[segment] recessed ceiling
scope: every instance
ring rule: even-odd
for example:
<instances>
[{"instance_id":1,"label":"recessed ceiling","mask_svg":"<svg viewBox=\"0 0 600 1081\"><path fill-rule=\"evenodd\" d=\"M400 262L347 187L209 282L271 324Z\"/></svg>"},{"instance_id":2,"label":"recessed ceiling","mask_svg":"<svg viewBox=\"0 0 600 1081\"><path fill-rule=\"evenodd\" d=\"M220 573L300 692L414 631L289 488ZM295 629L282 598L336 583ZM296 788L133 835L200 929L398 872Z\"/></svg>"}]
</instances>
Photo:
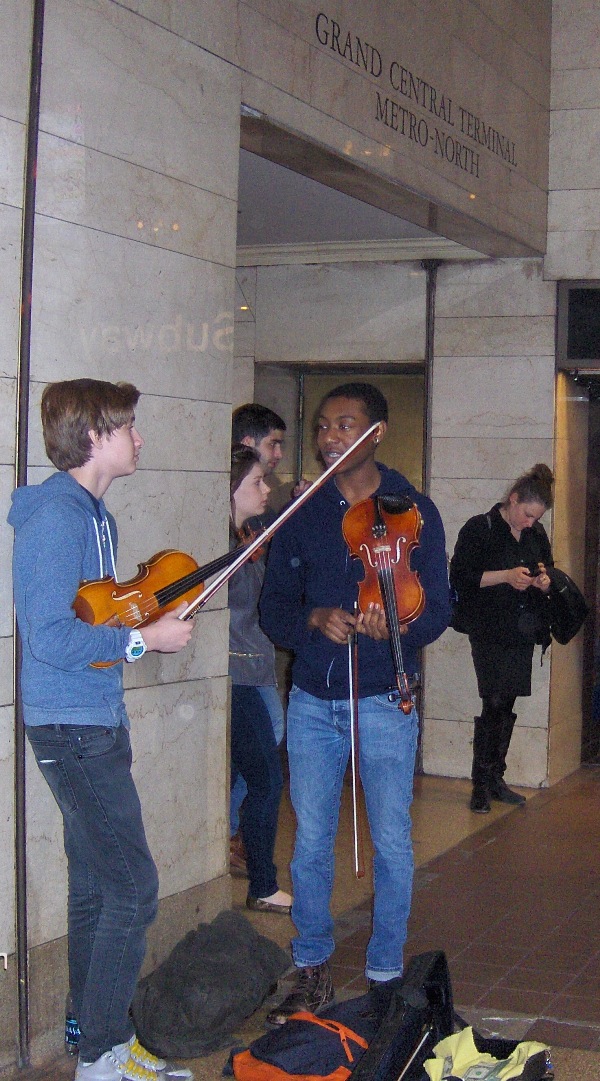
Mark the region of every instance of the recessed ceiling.
<instances>
[{"instance_id":1,"label":"recessed ceiling","mask_svg":"<svg viewBox=\"0 0 600 1081\"><path fill-rule=\"evenodd\" d=\"M357 242L373 240L396 240L433 238L435 234L255 154L240 149L238 212L238 246L253 246L287 244L309 244L323 242Z\"/></svg>"}]
</instances>

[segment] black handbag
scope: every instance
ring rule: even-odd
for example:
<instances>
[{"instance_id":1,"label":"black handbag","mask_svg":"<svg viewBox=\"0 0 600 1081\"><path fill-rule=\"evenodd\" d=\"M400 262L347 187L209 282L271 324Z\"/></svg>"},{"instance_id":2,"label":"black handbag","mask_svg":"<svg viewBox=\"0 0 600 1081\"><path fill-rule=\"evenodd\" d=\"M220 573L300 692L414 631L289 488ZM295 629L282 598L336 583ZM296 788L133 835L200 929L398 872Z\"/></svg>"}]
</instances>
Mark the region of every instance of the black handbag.
<instances>
[{"instance_id":1,"label":"black handbag","mask_svg":"<svg viewBox=\"0 0 600 1081\"><path fill-rule=\"evenodd\" d=\"M566 573L555 567L551 567L546 569L551 582L549 593L550 629L553 638L560 644L567 644L579 631L589 612L589 607L577 585Z\"/></svg>"}]
</instances>

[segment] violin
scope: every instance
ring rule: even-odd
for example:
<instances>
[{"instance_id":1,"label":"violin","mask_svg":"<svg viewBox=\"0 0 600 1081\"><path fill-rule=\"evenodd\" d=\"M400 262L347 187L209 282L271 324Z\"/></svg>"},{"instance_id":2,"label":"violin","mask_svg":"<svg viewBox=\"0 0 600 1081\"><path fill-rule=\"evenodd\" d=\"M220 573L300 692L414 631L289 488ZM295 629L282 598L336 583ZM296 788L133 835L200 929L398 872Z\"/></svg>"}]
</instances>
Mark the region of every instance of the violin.
<instances>
[{"instance_id":1,"label":"violin","mask_svg":"<svg viewBox=\"0 0 600 1081\"><path fill-rule=\"evenodd\" d=\"M382 604L386 616L399 694L399 706L406 715L412 711L412 698L402 658L401 628L418 618L425 606L425 595L417 572L410 569L410 555L418 545L423 520L416 505L406 496L389 494L380 496L374 495L350 507L343 518L342 531L352 557L361 559L366 575L359 585L359 609L364 613L370 603Z\"/></svg>"},{"instance_id":2,"label":"violin","mask_svg":"<svg viewBox=\"0 0 600 1081\"><path fill-rule=\"evenodd\" d=\"M125 582L117 583L113 576L107 576L99 580L81 582L73 606L77 617L88 624L115 626L123 625L135 628L149 624L177 606L182 599L190 603L202 596L206 579L231 565L239 556L245 547L255 541L257 534L244 527L237 535L244 544L200 567L192 556L178 550L164 550L154 555L146 562L138 564L138 574ZM256 561L262 553L263 548L255 546L250 558ZM94 667L110 667L119 661L109 662L95 662Z\"/></svg>"}]
</instances>

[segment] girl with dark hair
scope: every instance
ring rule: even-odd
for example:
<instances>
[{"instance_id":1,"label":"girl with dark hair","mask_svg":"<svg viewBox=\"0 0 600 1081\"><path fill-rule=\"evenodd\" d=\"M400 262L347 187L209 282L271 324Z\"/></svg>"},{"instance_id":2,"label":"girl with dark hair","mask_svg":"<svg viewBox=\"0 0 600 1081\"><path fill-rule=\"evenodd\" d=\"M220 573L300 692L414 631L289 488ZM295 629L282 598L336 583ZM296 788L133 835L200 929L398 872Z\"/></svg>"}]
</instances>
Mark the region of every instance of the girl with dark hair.
<instances>
[{"instance_id":1,"label":"girl with dark hair","mask_svg":"<svg viewBox=\"0 0 600 1081\"><path fill-rule=\"evenodd\" d=\"M239 774L244 778L248 791L240 811L240 827L245 849L249 883L247 907L254 910L288 914L292 903L291 896L278 888L273 855L283 777L271 718L258 688L275 685L274 647L259 627L257 607L264 575L264 556L242 566L229 582L230 631L229 644L229 670L232 680L231 713L231 787ZM248 519L261 515L265 510L270 489L264 480L264 469L254 448L235 443L232 448L230 485L232 545L239 544L236 534Z\"/></svg>"},{"instance_id":2,"label":"girl with dark hair","mask_svg":"<svg viewBox=\"0 0 600 1081\"><path fill-rule=\"evenodd\" d=\"M548 596L551 581L545 570L553 565L549 540L539 520L552 505L553 474L544 463L536 465L512 484L504 498L487 513L473 517L460 530L450 568L450 581L458 596L458 608L452 625L468 633L482 706L481 715L474 720L471 811L489 813L490 799L517 805L525 803L524 797L510 789L503 780L507 754L516 718L513 708L516 696L530 696L533 649L536 642L547 645L549 641Z\"/></svg>"}]
</instances>

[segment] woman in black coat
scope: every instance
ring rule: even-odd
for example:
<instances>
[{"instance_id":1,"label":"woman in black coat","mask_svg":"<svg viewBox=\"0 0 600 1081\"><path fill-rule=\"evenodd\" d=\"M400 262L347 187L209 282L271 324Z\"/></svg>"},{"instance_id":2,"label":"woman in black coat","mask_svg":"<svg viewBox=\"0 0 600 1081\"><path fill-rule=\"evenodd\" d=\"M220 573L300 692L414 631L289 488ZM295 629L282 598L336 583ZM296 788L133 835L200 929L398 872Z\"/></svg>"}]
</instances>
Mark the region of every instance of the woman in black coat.
<instances>
[{"instance_id":1,"label":"woman in black coat","mask_svg":"<svg viewBox=\"0 0 600 1081\"><path fill-rule=\"evenodd\" d=\"M537 464L513 483L504 499L487 513L470 518L460 531L450 568L450 581L459 596L453 625L468 633L482 706L481 715L475 718L472 776L473 787L470 809L478 813L490 812L490 799L513 804L525 803L524 797L508 788L503 778L506 767L506 757L516 717L513 709L516 696L530 696L533 649L536 642L549 644L548 592L551 584L545 568L553 566L548 536L539 520L552 505L553 475L546 464Z\"/></svg>"}]
</instances>

